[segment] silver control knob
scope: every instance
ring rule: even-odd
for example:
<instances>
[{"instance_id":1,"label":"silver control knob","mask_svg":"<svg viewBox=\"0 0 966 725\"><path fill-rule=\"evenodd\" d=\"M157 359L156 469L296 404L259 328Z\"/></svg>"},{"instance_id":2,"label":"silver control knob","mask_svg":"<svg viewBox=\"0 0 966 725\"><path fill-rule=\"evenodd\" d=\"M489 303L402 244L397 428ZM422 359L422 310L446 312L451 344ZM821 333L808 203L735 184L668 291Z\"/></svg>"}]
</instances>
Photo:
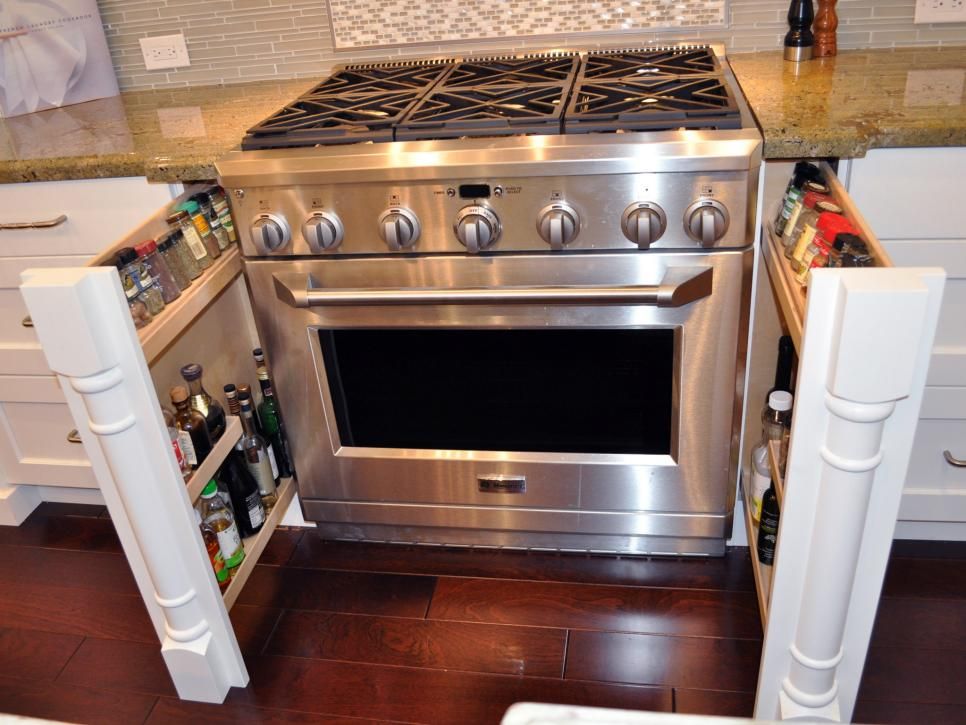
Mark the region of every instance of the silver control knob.
<instances>
[{"instance_id":1,"label":"silver control knob","mask_svg":"<svg viewBox=\"0 0 966 725\"><path fill-rule=\"evenodd\" d=\"M621 221L621 228L626 238L642 249L647 249L663 235L667 227L667 220L665 212L659 205L649 202L636 202L627 207L623 213Z\"/></svg>"},{"instance_id":2,"label":"silver control knob","mask_svg":"<svg viewBox=\"0 0 966 725\"><path fill-rule=\"evenodd\" d=\"M537 229L542 239L550 245L553 250L561 250L578 236L580 228L580 218L578 212L571 206L564 202L557 202L547 206L540 210L537 220Z\"/></svg>"},{"instance_id":3,"label":"silver control knob","mask_svg":"<svg viewBox=\"0 0 966 725\"><path fill-rule=\"evenodd\" d=\"M485 250L497 241L501 232L501 225L498 217L492 210L486 207L477 205L462 207L457 216L454 225L454 231L460 243L464 245L469 253L476 253Z\"/></svg>"},{"instance_id":4,"label":"silver control knob","mask_svg":"<svg viewBox=\"0 0 966 725\"><path fill-rule=\"evenodd\" d=\"M302 227L302 236L309 245L313 252L318 253L338 246L343 241L344 233L344 227L338 215L333 212L316 212L305 221Z\"/></svg>"},{"instance_id":5,"label":"silver control knob","mask_svg":"<svg viewBox=\"0 0 966 725\"><path fill-rule=\"evenodd\" d=\"M420 226L417 216L407 209L401 208L393 208L384 212L379 219L380 234L385 242L392 251L399 251L413 246L420 237Z\"/></svg>"},{"instance_id":6,"label":"silver control knob","mask_svg":"<svg viewBox=\"0 0 966 725\"><path fill-rule=\"evenodd\" d=\"M686 210L684 217L684 227L687 235L705 247L709 247L724 236L728 230L730 219L726 207L719 201L708 199L704 199L693 202Z\"/></svg>"},{"instance_id":7,"label":"silver control knob","mask_svg":"<svg viewBox=\"0 0 966 725\"><path fill-rule=\"evenodd\" d=\"M253 240L260 251L267 253L279 249L291 240L291 231L287 221L281 215L266 213L258 216L252 223L251 232Z\"/></svg>"}]
</instances>

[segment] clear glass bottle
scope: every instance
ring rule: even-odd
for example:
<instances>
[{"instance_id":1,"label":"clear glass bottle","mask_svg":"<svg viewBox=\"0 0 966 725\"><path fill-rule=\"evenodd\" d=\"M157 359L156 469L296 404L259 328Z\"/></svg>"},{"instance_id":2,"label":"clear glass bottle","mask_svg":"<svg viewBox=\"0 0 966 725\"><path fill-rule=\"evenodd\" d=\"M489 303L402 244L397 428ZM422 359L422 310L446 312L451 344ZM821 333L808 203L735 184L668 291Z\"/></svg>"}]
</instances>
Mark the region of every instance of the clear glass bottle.
<instances>
[{"instance_id":1,"label":"clear glass bottle","mask_svg":"<svg viewBox=\"0 0 966 725\"><path fill-rule=\"evenodd\" d=\"M183 366L180 371L183 378L187 383L191 398L191 407L200 412L205 418L212 441L216 442L224 432L226 427L226 420L224 410L219 402L213 399L204 388L202 379L203 369L199 363L190 363Z\"/></svg>"},{"instance_id":2,"label":"clear glass bottle","mask_svg":"<svg viewBox=\"0 0 966 725\"><path fill-rule=\"evenodd\" d=\"M217 240L220 251L224 251L231 243L227 232L223 227L221 219L215 206L215 201L211 192L205 191L194 195L190 198L197 202L206 218L212 233Z\"/></svg>"},{"instance_id":3,"label":"clear glass bottle","mask_svg":"<svg viewBox=\"0 0 966 725\"><path fill-rule=\"evenodd\" d=\"M163 418L168 432L175 458L181 471L182 476L186 479L190 477L192 473L192 469L187 456L182 445L182 438L188 439L186 444L190 446L190 436L178 429L176 420L173 412L166 408L162 407ZM194 454L193 448L190 453Z\"/></svg>"},{"instance_id":4,"label":"clear glass bottle","mask_svg":"<svg viewBox=\"0 0 966 725\"><path fill-rule=\"evenodd\" d=\"M246 463L259 488L260 495L267 511L270 511L277 501L277 482L273 473L265 440L256 432L250 396L239 395L241 422L243 427L242 448Z\"/></svg>"},{"instance_id":5,"label":"clear glass bottle","mask_svg":"<svg viewBox=\"0 0 966 725\"><path fill-rule=\"evenodd\" d=\"M122 286L127 287L126 277L138 290L138 299L145 304L152 316L156 316L166 306L160 291L156 286L147 266L139 260L137 252L132 247L124 247L118 251L116 264L122 279Z\"/></svg>"},{"instance_id":6,"label":"clear glass bottle","mask_svg":"<svg viewBox=\"0 0 966 725\"><path fill-rule=\"evenodd\" d=\"M135 246L135 250L139 256L139 261L146 266L156 287L160 292L163 300L166 305L171 303L181 295L181 289L163 257L158 253L156 241L148 240Z\"/></svg>"},{"instance_id":7,"label":"clear glass bottle","mask_svg":"<svg viewBox=\"0 0 966 725\"><path fill-rule=\"evenodd\" d=\"M170 238L173 243L174 249L179 257L182 261L185 272L192 281L196 279L202 274L203 270L187 242L185 238L184 234L180 228L171 229ZM203 245L201 245L202 250L204 251Z\"/></svg>"},{"instance_id":8,"label":"clear glass bottle","mask_svg":"<svg viewBox=\"0 0 966 725\"><path fill-rule=\"evenodd\" d=\"M239 532L232 514L218 493L217 483L213 478L202 491L200 508L202 520L215 531L225 566L228 570L229 576L233 576L235 571L245 558L245 553Z\"/></svg>"},{"instance_id":9,"label":"clear glass bottle","mask_svg":"<svg viewBox=\"0 0 966 725\"><path fill-rule=\"evenodd\" d=\"M237 237L232 216L225 192L220 187L216 187L211 193L212 203L222 225L228 235L230 241L233 243L237 242Z\"/></svg>"},{"instance_id":10,"label":"clear glass bottle","mask_svg":"<svg viewBox=\"0 0 966 725\"><path fill-rule=\"evenodd\" d=\"M164 236L157 247L158 252L164 260L180 291L182 291L188 288L191 283L191 278L185 268L182 257L178 252L176 248L171 234Z\"/></svg>"},{"instance_id":11,"label":"clear glass bottle","mask_svg":"<svg viewBox=\"0 0 966 725\"><path fill-rule=\"evenodd\" d=\"M185 432L189 435L191 444L191 452L185 451L190 465L195 470L211 451L212 443L205 418L201 413L191 407L188 390L183 386L174 386L169 393L172 403L176 407L175 418L179 430Z\"/></svg>"},{"instance_id":12,"label":"clear glass bottle","mask_svg":"<svg viewBox=\"0 0 966 725\"><path fill-rule=\"evenodd\" d=\"M230 571L226 568L217 535L213 528L202 520L200 509L195 508L195 515L210 562L219 588L223 594L230 584Z\"/></svg>"},{"instance_id":13,"label":"clear glass bottle","mask_svg":"<svg viewBox=\"0 0 966 725\"><path fill-rule=\"evenodd\" d=\"M124 268L128 265L123 264L118 257L115 261L115 266L117 267L122 288L128 303L130 313L135 327L139 329L150 323L153 318L146 305L140 298L140 290L130 275L123 273Z\"/></svg>"},{"instance_id":14,"label":"clear glass bottle","mask_svg":"<svg viewBox=\"0 0 966 725\"><path fill-rule=\"evenodd\" d=\"M776 390L769 395L768 403L762 412L762 425L763 429L762 440L766 443L773 441L779 441L779 469L783 472L786 456L791 424L793 397L789 392Z\"/></svg>"},{"instance_id":15,"label":"clear glass bottle","mask_svg":"<svg viewBox=\"0 0 966 725\"><path fill-rule=\"evenodd\" d=\"M217 240L213 234L207 219L198 202L190 199L180 204L178 208L188 214L211 259L216 259L222 254Z\"/></svg>"},{"instance_id":16,"label":"clear glass bottle","mask_svg":"<svg viewBox=\"0 0 966 725\"><path fill-rule=\"evenodd\" d=\"M165 219L169 225L181 231L183 239L200 270L207 269L213 264L213 260L209 253L188 212L178 209Z\"/></svg>"}]
</instances>

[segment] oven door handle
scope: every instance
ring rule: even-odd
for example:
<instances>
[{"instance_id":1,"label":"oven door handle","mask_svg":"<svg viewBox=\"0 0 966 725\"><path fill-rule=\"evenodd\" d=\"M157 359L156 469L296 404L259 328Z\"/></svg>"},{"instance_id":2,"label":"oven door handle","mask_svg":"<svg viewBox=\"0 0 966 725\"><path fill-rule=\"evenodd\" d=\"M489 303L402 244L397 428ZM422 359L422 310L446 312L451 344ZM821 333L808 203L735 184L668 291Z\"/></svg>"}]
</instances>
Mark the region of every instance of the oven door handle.
<instances>
[{"instance_id":1,"label":"oven door handle","mask_svg":"<svg viewBox=\"0 0 966 725\"><path fill-rule=\"evenodd\" d=\"M668 267L659 285L599 286L544 286L488 288L440 288L332 289L318 287L311 275L298 273L277 273L273 275L278 299L295 308L306 308L320 306L386 306L409 305L484 304L498 305L505 304L640 304L668 308L681 307L708 296L712 293L713 267Z\"/></svg>"}]
</instances>

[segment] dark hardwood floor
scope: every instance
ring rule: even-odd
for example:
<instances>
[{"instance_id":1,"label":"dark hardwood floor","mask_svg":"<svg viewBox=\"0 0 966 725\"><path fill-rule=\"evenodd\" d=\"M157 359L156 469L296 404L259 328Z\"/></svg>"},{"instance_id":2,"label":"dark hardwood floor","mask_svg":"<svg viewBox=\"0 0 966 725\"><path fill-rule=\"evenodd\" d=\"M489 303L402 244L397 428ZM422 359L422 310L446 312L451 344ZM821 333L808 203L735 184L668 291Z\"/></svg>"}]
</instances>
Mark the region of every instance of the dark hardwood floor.
<instances>
[{"instance_id":1,"label":"dark hardwood floor","mask_svg":"<svg viewBox=\"0 0 966 725\"><path fill-rule=\"evenodd\" d=\"M322 542L310 531L278 530L231 614L252 680L247 688L233 690L222 707L179 701L165 669L154 634L109 519L101 508L45 504L19 528L0 527L0 712L79 722L153 723L342 723L393 722L458 724L497 723L510 703L528 701L739 716L751 716L762 643L748 552L738 548L719 560L645 559ZM855 717L856 722L966 724L966 550L960 545L897 544L894 549Z\"/></svg>"}]
</instances>

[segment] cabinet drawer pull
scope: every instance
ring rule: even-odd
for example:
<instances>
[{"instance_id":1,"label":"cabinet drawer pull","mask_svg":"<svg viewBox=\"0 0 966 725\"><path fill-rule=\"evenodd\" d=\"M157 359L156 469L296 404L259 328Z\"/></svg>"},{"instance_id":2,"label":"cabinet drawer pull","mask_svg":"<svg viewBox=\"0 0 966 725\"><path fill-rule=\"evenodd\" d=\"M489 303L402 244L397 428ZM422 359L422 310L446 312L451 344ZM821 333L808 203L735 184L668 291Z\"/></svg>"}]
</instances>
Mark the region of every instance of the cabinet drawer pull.
<instances>
[{"instance_id":1,"label":"cabinet drawer pull","mask_svg":"<svg viewBox=\"0 0 966 725\"><path fill-rule=\"evenodd\" d=\"M18 222L0 223L0 231L5 230L39 229L44 228L50 228L59 226L65 223L68 218L66 214L62 214L53 219L29 222Z\"/></svg>"},{"instance_id":2,"label":"cabinet drawer pull","mask_svg":"<svg viewBox=\"0 0 966 725\"><path fill-rule=\"evenodd\" d=\"M22 326L29 328L35 327L30 316L25 316L21 322Z\"/></svg>"},{"instance_id":3,"label":"cabinet drawer pull","mask_svg":"<svg viewBox=\"0 0 966 725\"><path fill-rule=\"evenodd\" d=\"M82 439L77 429L73 429L69 431L66 437L68 442L73 443L83 443Z\"/></svg>"},{"instance_id":4,"label":"cabinet drawer pull","mask_svg":"<svg viewBox=\"0 0 966 725\"><path fill-rule=\"evenodd\" d=\"M966 467L966 460L955 458L949 450L944 450L943 454L946 461L951 465L957 467Z\"/></svg>"}]
</instances>

